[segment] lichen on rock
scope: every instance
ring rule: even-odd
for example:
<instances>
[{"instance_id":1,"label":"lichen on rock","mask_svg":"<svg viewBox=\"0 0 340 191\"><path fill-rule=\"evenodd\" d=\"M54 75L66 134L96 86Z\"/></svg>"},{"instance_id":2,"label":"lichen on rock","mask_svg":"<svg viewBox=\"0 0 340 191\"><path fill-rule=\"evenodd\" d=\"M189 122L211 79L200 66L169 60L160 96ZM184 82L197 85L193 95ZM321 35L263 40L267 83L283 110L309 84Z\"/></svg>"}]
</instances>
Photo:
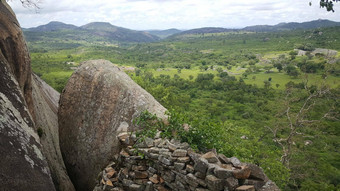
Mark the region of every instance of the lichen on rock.
<instances>
[{"instance_id":1,"label":"lichen on rock","mask_svg":"<svg viewBox=\"0 0 340 191\"><path fill-rule=\"evenodd\" d=\"M55 190L47 163L40 150L42 150L39 137L34 130L34 123L28 110L24 97L16 80L8 68L9 64L0 51L0 116L0 154L1 152L0 169L1 173L0 180L1 189L6 190L23 190L29 188L32 190ZM18 167L14 171L12 167Z\"/></svg>"}]
</instances>

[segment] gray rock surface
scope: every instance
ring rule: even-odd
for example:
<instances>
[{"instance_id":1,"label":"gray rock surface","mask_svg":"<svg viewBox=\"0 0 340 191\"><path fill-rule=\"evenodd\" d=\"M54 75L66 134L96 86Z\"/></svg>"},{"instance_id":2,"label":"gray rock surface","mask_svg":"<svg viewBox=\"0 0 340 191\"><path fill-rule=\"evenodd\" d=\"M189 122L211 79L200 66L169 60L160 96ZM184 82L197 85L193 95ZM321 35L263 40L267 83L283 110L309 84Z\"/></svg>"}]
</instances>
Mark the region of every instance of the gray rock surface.
<instances>
[{"instance_id":1,"label":"gray rock surface","mask_svg":"<svg viewBox=\"0 0 340 191\"><path fill-rule=\"evenodd\" d=\"M167 118L163 113L167 110L157 102L152 96L130 79L130 77L118 68L108 61L102 60L94 60L82 63L78 70L71 76L60 98L60 106L58 114L59 125L60 145L65 164L71 179L77 190L92 190L95 185L96 172L100 171L119 151L120 145L117 135L121 132L128 131L132 131L136 128L133 124L133 119L145 110L155 114L164 119Z\"/></svg>"},{"instance_id":2,"label":"gray rock surface","mask_svg":"<svg viewBox=\"0 0 340 191\"><path fill-rule=\"evenodd\" d=\"M262 168L256 165L252 164L247 164L247 167L251 170L250 177L251 178L264 181L268 181L269 180L268 178L264 173Z\"/></svg>"},{"instance_id":3,"label":"gray rock surface","mask_svg":"<svg viewBox=\"0 0 340 191\"><path fill-rule=\"evenodd\" d=\"M270 180L268 181L267 181L265 185L261 188L260 187L259 191L280 191L279 187L273 182Z\"/></svg>"},{"instance_id":4,"label":"gray rock surface","mask_svg":"<svg viewBox=\"0 0 340 191\"><path fill-rule=\"evenodd\" d=\"M31 76L30 59L26 44L19 24L12 10L5 1L0 1L0 154L1 158L0 163L0 190L34 190L55 190L47 163L43 154L42 148L39 137L35 130L33 106L31 80Z\"/></svg>"},{"instance_id":5,"label":"gray rock surface","mask_svg":"<svg viewBox=\"0 0 340 191\"><path fill-rule=\"evenodd\" d=\"M3 55L7 61L6 63L2 63L8 65L9 72L12 73L18 83L19 88L24 96L26 102L29 110L34 120L33 105L32 98L31 75L30 57L28 51L23 35L21 28L13 12L6 2L2 0L0 3L0 48Z\"/></svg>"},{"instance_id":6,"label":"gray rock surface","mask_svg":"<svg viewBox=\"0 0 340 191\"><path fill-rule=\"evenodd\" d=\"M1 190L26 190L28 189L33 191L48 190L55 190L46 161L43 155L39 138L34 129L34 124L30 114L28 111L27 106L19 85L14 76L11 72L7 61L4 55L0 51L0 134L0 154L1 158L0 163L0 184Z\"/></svg>"},{"instance_id":7,"label":"gray rock surface","mask_svg":"<svg viewBox=\"0 0 340 191\"><path fill-rule=\"evenodd\" d=\"M1 76L0 89L0 100L1 104L0 113L0 190L56 190L75 190L67 175L65 167L63 163L59 147L57 114L57 108L59 95L54 90L41 80L36 77L32 82L32 76L29 53L19 24L12 10L5 1L0 1L0 72ZM39 128L43 129L43 135L41 140L36 133ZM34 91L32 94L32 83L34 86ZM35 113L35 112L37 112L37 119ZM52 173L53 183L51 178ZM51 167L49 170L48 165Z\"/></svg>"},{"instance_id":8,"label":"gray rock surface","mask_svg":"<svg viewBox=\"0 0 340 191\"><path fill-rule=\"evenodd\" d=\"M41 141L43 152L46 158L51 171L52 179L57 190L64 191L75 191L74 187L67 174L66 168L64 164L60 150L59 141L58 118L57 119L58 103L60 94L37 76L34 73L32 76L32 90L34 107L34 111L36 118L36 129L42 129L43 134L40 139Z\"/></svg>"}]
</instances>

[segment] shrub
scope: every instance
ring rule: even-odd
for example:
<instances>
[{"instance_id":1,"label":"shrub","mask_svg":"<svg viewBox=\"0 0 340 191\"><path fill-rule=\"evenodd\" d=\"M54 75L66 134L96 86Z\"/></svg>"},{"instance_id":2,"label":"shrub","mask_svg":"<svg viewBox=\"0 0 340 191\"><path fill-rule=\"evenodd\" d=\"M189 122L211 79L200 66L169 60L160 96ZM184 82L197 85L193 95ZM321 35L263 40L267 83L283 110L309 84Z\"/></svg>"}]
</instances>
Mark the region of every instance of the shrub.
<instances>
[{"instance_id":1,"label":"shrub","mask_svg":"<svg viewBox=\"0 0 340 191\"><path fill-rule=\"evenodd\" d=\"M37 130L37 133L40 138L43 136L44 132L42 128L40 126Z\"/></svg>"}]
</instances>

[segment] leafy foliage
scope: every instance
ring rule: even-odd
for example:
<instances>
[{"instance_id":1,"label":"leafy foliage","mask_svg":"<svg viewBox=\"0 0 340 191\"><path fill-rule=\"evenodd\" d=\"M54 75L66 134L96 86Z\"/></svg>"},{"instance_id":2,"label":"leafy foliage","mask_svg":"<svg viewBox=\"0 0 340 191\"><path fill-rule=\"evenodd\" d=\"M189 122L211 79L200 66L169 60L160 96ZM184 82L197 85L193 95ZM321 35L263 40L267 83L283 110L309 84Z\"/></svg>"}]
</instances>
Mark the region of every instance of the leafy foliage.
<instances>
[{"instance_id":1,"label":"leafy foliage","mask_svg":"<svg viewBox=\"0 0 340 191\"><path fill-rule=\"evenodd\" d=\"M44 133L43 129L40 127L37 129L37 133L39 137L42 137Z\"/></svg>"},{"instance_id":2,"label":"leafy foliage","mask_svg":"<svg viewBox=\"0 0 340 191\"><path fill-rule=\"evenodd\" d=\"M338 148L339 142L339 121L332 119L324 119L320 122L301 126L302 131L297 131L307 137L295 136L289 165L282 163L281 158L285 150L274 140L273 133L267 127L273 128L281 123L277 138L283 138L290 133L286 128L287 117L281 113L286 110L286 89L291 90L291 114L296 113L308 96L305 83L307 78L309 93L318 92L322 84L328 86L332 92L333 97L326 96L316 99L316 107L304 116L309 120L317 120L328 111L334 102L335 95L339 95L339 55L315 54L311 51L317 48L340 49L339 27L307 30L282 31L266 33L240 32L197 34L145 44L112 43L102 44L93 44L79 40L64 40L55 35L55 41L50 42L45 38L29 41L33 70L60 92L74 68L83 60L105 58L118 65L135 66L135 72L127 72L135 81L149 92L163 105L170 110L169 124L165 125L150 113L143 113L137 123L145 128L147 132L139 132L141 137L153 136L161 128L163 137L173 137L189 143L198 150L205 151L213 148L228 156L235 156L242 160L260 165L269 177L285 190L316 190L339 189L339 179ZM302 56L293 49L297 47L306 50L306 55ZM183 124L190 125L189 131L183 131ZM338 114L338 110L333 111Z\"/></svg>"},{"instance_id":3,"label":"leafy foliage","mask_svg":"<svg viewBox=\"0 0 340 191\"><path fill-rule=\"evenodd\" d=\"M151 113L147 111L143 111L139 116L139 117L134 119L134 124L140 127L141 127L142 131L137 131L136 135L138 136L136 137L154 137L156 134L158 129L159 130L163 130L164 128L164 124L161 119L159 119L156 115Z\"/></svg>"},{"instance_id":4,"label":"leafy foliage","mask_svg":"<svg viewBox=\"0 0 340 191\"><path fill-rule=\"evenodd\" d=\"M320 0L320 7L325 8L326 8L327 11L331 11L334 12L333 6L334 6L333 2L337 2L340 0Z\"/></svg>"}]
</instances>

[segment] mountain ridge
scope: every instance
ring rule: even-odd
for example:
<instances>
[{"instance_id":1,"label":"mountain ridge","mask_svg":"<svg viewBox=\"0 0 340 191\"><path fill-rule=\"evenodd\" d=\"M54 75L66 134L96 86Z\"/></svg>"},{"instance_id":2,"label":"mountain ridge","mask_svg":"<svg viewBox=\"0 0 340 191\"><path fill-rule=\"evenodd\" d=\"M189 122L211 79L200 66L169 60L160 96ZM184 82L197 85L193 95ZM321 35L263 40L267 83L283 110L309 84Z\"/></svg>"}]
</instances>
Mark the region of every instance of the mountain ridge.
<instances>
[{"instance_id":1,"label":"mountain ridge","mask_svg":"<svg viewBox=\"0 0 340 191\"><path fill-rule=\"evenodd\" d=\"M161 38L166 38L166 37L179 33L184 31L182 30L181 30L174 28L169 28L171 29L160 30L154 29L156 30L145 30L145 32L147 32L151 34L155 35Z\"/></svg>"},{"instance_id":2,"label":"mountain ridge","mask_svg":"<svg viewBox=\"0 0 340 191\"><path fill-rule=\"evenodd\" d=\"M71 24L67 24L62 22L56 21L52 21L46 24L35 27L29 28L24 28L25 31L31 31L44 32L60 30L65 29L74 29L79 28L76 26Z\"/></svg>"},{"instance_id":3,"label":"mountain ridge","mask_svg":"<svg viewBox=\"0 0 340 191\"><path fill-rule=\"evenodd\" d=\"M315 20L306 22L300 22L302 23L295 22L281 23L274 25L257 25L249 26L239 29L234 29L219 27L205 27L188 30L170 36L167 38L177 38L184 35L193 34L215 33L232 32L242 31L253 32L266 32L285 31L300 29L309 29L327 27L340 26L340 22L337 22L324 19L325 20L319 19Z\"/></svg>"},{"instance_id":4,"label":"mountain ridge","mask_svg":"<svg viewBox=\"0 0 340 191\"><path fill-rule=\"evenodd\" d=\"M319 19L306 22L291 22L285 23L285 22L274 25L257 25L249 26L239 29L235 29L219 27L205 27L186 30L179 30L174 28L163 30L134 30L113 25L108 22L93 22L77 27L77 26L56 21L53 21L47 24L36 27L23 29L28 41L36 41L41 40L44 36L47 38L56 38L56 32L62 39L76 40L80 40L100 42L154 42L168 38L170 39L179 37L185 35L190 35L210 33L239 32L237 31L259 32L263 32L286 31L300 29L309 29L327 27L340 26L340 22L323 19Z\"/></svg>"},{"instance_id":5,"label":"mountain ridge","mask_svg":"<svg viewBox=\"0 0 340 191\"><path fill-rule=\"evenodd\" d=\"M309 29L325 27L340 26L340 22L331 21L326 19L317 19L319 20L315 20L306 22L300 22L302 23L296 22L280 23L276 25L257 25L244 27L243 30L257 32L265 32L280 31L285 30L304 29Z\"/></svg>"},{"instance_id":6,"label":"mountain ridge","mask_svg":"<svg viewBox=\"0 0 340 191\"><path fill-rule=\"evenodd\" d=\"M113 25L107 22L92 22L82 26L78 27L74 25L66 24L61 22L55 21L50 22L50 23L36 27L23 29L25 36L29 39L42 40L44 36L48 38L54 38L56 37L55 33L59 33L60 37L64 39L73 40L83 40L88 41L94 38L100 41L119 42L151 42L158 41L159 37L142 31L138 31L116 26Z\"/></svg>"}]
</instances>

